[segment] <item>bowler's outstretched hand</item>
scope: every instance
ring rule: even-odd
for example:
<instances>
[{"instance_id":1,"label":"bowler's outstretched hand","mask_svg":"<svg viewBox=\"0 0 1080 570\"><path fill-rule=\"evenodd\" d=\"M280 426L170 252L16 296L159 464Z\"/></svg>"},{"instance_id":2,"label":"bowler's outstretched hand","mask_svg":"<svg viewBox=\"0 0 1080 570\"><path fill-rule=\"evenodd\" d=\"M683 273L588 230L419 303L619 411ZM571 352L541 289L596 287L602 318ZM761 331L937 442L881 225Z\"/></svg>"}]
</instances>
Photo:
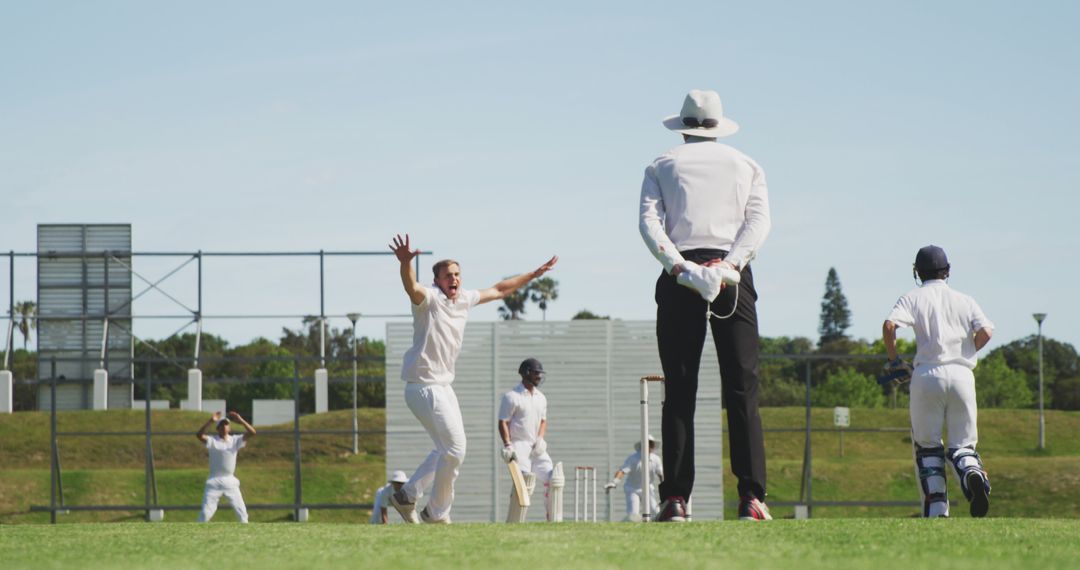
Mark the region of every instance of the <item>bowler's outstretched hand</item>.
<instances>
[{"instance_id":1,"label":"bowler's outstretched hand","mask_svg":"<svg viewBox=\"0 0 1080 570\"><path fill-rule=\"evenodd\" d=\"M534 271L534 278L537 278L543 275L547 272L551 270L556 264L558 260L558 256L556 255L549 260Z\"/></svg>"},{"instance_id":2,"label":"bowler's outstretched hand","mask_svg":"<svg viewBox=\"0 0 1080 570\"><path fill-rule=\"evenodd\" d=\"M388 245L400 262L405 263L411 262L413 258L414 258L421 253L419 249L415 250L410 250L410 239L408 234L405 234L404 240L399 233L393 240L393 244Z\"/></svg>"}]
</instances>

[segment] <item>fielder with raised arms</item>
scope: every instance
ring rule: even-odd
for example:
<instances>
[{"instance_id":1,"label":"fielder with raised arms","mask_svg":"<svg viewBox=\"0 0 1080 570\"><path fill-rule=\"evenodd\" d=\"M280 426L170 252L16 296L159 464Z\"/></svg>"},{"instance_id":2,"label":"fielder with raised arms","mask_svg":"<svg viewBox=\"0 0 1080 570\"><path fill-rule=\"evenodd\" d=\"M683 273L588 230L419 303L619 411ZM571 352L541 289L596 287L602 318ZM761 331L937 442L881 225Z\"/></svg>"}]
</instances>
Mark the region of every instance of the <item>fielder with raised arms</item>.
<instances>
[{"instance_id":1,"label":"fielder with raised arms","mask_svg":"<svg viewBox=\"0 0 1080 570\"><path fill-rule=\"evenodd\" d=\"M555 256L535 270L500 281L490 288L478 290L463 290L460 263L448 259L437 262L433 267L434 283L428 288L417 283L412 261L421 251L411 249L408 234L403 238L397 235L390 246L399 261L401 282L412 304L414 333L412 346L404 355L402 379L406 382L404 396L406 404L433 440L434 448L413 473L405 485L391 496L391 503L407 523L448 523L454 495L454 484L465 455L466 437L459 404L451 384L455 378L455 364L461 348L469 310L480 304L502 299L551 269L559 259ZM416 502L429 487L431 494L424 509L417 515Z\"/></svg>"},{"instance_id":2,"label":"fielder with raised arms","mask_svg":"<svg viewBox=\"0 0 1080 570\"><path fill-rule=\"evenodd\" d=\"M248 441L256 436L256 429L233 410L224 418L220 412L215 412L210 419L201 426L196 435L199 440L205 444L209 455L209 473L204 489L204 496L197 522L209 522L216 512L220 498L224 495L229 501L240 523L248 523L248 513L240 489L240 482L235 476L236 463L239 450L245 447ZM246 430L245 434L231 435L231 423L229 418L241 424ZM207 429L216 423L217 435L206 436Z\"/></svg>"},{"instance_id":3,"label":"fielder with raised arms","mask_svg":"<svg viewBox=\"0 0 1080 570\"><path fill-rule=\"evenodd\" d=\"M528 494L532 495L537 481L543 484L547 520L552 522L554 513L553 504L561 505L561 493L565 480L561 475L561 463L558 467L559 475L553 478L556 468L547 452L546 434L547 430L547 399L539 389L545 375L541 361L530 357L520 364L518 372L522 379L521 383L503 395L498 416L498 430L504 446L501 453L503 460L509 463L516 460L524 478ZM525 522L528 507L519 506L512 488L507 518L508 523Z\"/></svg>"},{"instance_id":4,"label":"fielder with raised arms","mask_svg":"<svg viewBox=\"0 0 1080 570\"><path fill-rule=\"evenodd\" d=\"M626 521L640 522L642 518L642 501L645 495L642 485L642 459L641 442L634 444L635 451L627 457L620 469L616 471L611 481L605 485L605 490L609 492L615 488L620 479L624 479L624 490L626 498ZM663 470L662 461L655 451L658 443L651 433L648 437L648 464L650 471L650 483L648 492L649 508L649 513L657 513L659 502L657 486L663 479Z\"/></svg>"},{"instance_id":5,"label":"fielder with raised arms","mask_svg":"<svg viewBox=\"0 0 1080 570\"><path fill-rule=\"evenodd\" d=\"M917 347L910 387L910 412L916 469L924 502L923 517L949 517L949 507L946 483L946 462L952 465L965 496L970 502L970 516L983 518L989 509L990 482L979 455L975 450L978 441L975 381L972 371L977 361L977 352L989 342L994 326L972 297L951 289L946 282L950 272L950 265L944 251L939 247L931 245L918 250L913 272L923 283L900 298L883 324L883 338L889 359L886 372L902 371L910 366L899 358L896 348L896 327L913 327ZM948 449L942 444L943 424L948 428Z\"/></svg>"}]
</instances>

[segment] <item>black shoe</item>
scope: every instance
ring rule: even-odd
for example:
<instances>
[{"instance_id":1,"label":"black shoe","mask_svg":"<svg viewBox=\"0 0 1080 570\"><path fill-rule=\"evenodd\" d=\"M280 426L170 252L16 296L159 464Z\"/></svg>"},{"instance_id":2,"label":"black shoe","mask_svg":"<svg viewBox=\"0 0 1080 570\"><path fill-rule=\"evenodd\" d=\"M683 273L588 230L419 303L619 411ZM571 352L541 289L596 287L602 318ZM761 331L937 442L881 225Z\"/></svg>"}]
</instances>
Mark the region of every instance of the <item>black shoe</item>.
<instances>
[{"instance_id":1,"label":"black shoe","mask_svg":"<svg viewBox=\"0 0 1080 570\"><path fill-rule=\"evenodd\" d=\"M966 477L966 486L970 493L970 515L977 518L985 517L989 508L989 500L990 486L988 481L980 471L970 471Z\"/></svg>"},{"instance_id":2,"label":"black shoe","mask_svg":"<svg viewBox=\"0 0 1080 570\"><path fill-rule=\"evenodd\" d=\"M659 522L686 522L686 509L683 497L670 497L663 502L660 506L660 512L654 521Z\"/></svg>"}]
</instances>

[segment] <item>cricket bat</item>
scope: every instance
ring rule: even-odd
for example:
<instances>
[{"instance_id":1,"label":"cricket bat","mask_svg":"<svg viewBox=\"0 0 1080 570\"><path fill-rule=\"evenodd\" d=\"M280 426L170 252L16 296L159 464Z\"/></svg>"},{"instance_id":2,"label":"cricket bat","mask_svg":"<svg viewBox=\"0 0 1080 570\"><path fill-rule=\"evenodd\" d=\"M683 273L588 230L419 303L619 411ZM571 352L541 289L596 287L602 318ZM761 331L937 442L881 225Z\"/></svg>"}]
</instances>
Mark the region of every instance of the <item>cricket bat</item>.
<instances>
[{"instance_id":1,"label":"cricket bat","mask_svg":"<svg viewBox=\"0 0 1080 570\"><path fill-rule=\"evenodd\" d=\"M526 507L530 506L530 499L522 473L515 459L513 460L507 463L507 464L514 487L517 500L520 507Z\"/></svg>"}]
</instances>

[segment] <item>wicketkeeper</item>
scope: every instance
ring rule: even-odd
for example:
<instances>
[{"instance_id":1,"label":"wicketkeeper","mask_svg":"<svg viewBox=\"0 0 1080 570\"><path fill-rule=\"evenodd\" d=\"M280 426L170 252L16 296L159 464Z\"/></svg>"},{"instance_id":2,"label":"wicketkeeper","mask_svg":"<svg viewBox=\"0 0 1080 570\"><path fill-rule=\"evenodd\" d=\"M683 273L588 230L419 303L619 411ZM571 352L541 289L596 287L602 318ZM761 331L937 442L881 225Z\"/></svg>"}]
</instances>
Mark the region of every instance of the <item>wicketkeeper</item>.
<instances>
[{"instance_id":1,"label":"wicketkeeper","mask_svg":"<svg viewBox=\"0 0 1080 570\"><path fill-rule=\"evenodd\" d=\"M504 395L501 402L498 419L498 430L504 445L500 456L508 463L516 460L524 478L528 494L533 494L537 480L544 486L546 518L549 522L553 520L553 504L557 499L561 506L561 492L565 478L552 478L554 466L548 453L545 437L547 429L547 400L539 388L546 375L540 360L528 358L520 364L518 372L522 382ZM512 488L507 519L508 523L525 522L527 507L520 506Z\"/></svg>"},{"instance_id":2,"label":"wicketkeeper","mask_svg":"<svg viewBox=\"0 0 1080 570\"><path fill-rule=\"evenodd\" d=\"M619 479L624 479L624 490L626 498L626 521L641 522L641 508L645 493L642 487L642 470L643 466L641 445L639 441L634 445L635 451L627 457L620 469L615 473L612 480L604 486L607 493L615 488ZM661 458L655 453L658 441L650 434L648 438L648 464L650 471L650 487L648 491L649 513L656 513L659 505L658 484L663 481L663 467Z\"/></svg>"},{"instance_id":3,"label":"wicketkeeper","mask_svg":"<svg viewBox=\"0 0 1080 570\"><path fill-rule=\"evenodd\" d=\"M989 506L990 482L979 455L975 450L978 439L975 379L972 371L977 361L977 353L991 338L994 326L972 297L951 289L946 282L950 274L950 266L945 253L940 247L929 245L917 251L913 273L923 284L900 297L883 325L883 337L889 360L885 372L901 374L899 381L906 380L902 371L912 368L900 359L896 349L896 327L913 327L917 348L910 379L910 413L916 470L924 502L923 517L948 517L949 509L946 482L946 463L951 465L970 504L970 514L974 517L986 516ZM942 440L942 425L947 423L948 443L946 448Z\"/></svg>"},{"instance_id":4,"label":"wicketkeeper","mask_svg":"<svg viewBox=\"0 0 1080 570\"><path fill-rule=\"evenodd\" d=\"M391 476L386 484L378 490L374 496L372 514L369 521L370 524L388 524L388 510L391 504L390 498L393 493L400 490L403 485L409 480L404 471L396 470Z\"/></svg>"},{"instance_id":5,"label":"wicketkeeper","mask_svg":"<svg viewBox=\"0 0 1080 570\"><path fill-rule=\"evenodd\" d=\"M199 440L205 443L209 453L209 475L205 485L202 506L197 522L209 522L216 512L220 498L224 495L229 501L240 523L248 523L248 514L240 489L240 482L235 476L237 454L257 433L254 427L245 420L237 413L233 411L228 414L229 418L223 418L221 412L215 412L210 419L201 426L196 435ZM230 419L241 424L246 429L246 434L235 435L231 434ZM207 436L205 432L211 425L216 423L217 435Z\"/></svg>"}]
</instances>

